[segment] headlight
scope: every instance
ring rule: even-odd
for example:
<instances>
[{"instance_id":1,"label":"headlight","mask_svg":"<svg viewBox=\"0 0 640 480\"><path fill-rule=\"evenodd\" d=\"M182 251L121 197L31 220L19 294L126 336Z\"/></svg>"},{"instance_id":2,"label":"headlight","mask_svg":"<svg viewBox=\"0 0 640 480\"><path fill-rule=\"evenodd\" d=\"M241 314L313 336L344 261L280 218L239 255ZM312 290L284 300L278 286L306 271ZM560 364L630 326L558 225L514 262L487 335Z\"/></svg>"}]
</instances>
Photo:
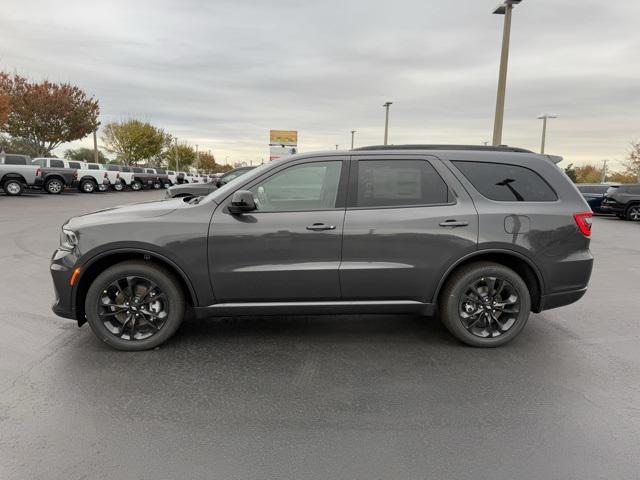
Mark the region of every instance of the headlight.
<instances>
[{"instance_id":1,"label":"headlight","mask_svg":"<svg viewBox=\"0 0 640 480\"><path fill-rule=\"evenodd\" d=\"M63 227L61 234L61 245L67 248L72 249L78 245L78 240L77 236L75 232L69 229Z\"/></svg>"}]
</instances>

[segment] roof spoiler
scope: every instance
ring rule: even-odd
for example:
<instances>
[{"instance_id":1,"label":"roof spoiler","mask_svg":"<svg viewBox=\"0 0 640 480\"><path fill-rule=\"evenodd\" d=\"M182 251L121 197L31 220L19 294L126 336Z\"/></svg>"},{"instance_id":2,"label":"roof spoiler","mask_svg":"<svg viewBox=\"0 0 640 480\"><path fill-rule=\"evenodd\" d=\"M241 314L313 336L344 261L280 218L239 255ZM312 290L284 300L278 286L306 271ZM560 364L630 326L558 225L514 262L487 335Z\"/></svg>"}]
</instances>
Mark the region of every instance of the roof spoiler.
<instances>
[{"instance_id":1,"label":"roof spoiler","mask_svg":"<svg viewBox=\"0 0 640 480\"><path fill-rule=\"evenodd\" d=\"M557 164L563 161L563 157L562 156L552 155L545 155L555 164Z\"/></svg>"}]
</instances>

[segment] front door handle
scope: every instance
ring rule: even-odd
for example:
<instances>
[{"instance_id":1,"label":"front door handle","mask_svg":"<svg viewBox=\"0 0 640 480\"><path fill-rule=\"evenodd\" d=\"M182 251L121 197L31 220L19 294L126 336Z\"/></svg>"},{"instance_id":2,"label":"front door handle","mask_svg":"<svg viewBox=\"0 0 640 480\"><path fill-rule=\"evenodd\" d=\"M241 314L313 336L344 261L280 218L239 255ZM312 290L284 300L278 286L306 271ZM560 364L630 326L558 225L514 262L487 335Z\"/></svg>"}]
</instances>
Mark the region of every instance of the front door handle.
<instances>
[{"instance_id":1,"label":"front door handle","mask_svg":"<svg viewBox=\"0 0 640 480\"><path fill-rule=\"evenodd\" d=\"M306 227L307 230L316 231L335 230L336 226L334 225L328 225L321 223L315 223L312 225L310 225Z\"/></svg>"},{"instance_id":2,"label":"front door handle","mask_svg":"<svg viewBox=\"0 0 640 480\"><path fill-rule=\"evenodd\" d=\"M442 227L459 227L468 226L468 222L464 221L451 220L447 220L438 224Z\"/></svg>"}]
</instances>

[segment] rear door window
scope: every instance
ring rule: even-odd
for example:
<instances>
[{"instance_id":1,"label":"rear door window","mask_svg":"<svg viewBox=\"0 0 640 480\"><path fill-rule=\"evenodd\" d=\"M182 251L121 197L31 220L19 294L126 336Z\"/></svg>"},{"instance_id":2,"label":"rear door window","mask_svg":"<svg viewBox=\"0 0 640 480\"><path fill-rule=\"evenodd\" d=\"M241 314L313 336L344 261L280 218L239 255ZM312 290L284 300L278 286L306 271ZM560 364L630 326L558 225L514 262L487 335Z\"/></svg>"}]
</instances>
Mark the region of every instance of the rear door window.
<instances>
[{"instance_id":1,"label":"rear door window","mask_svg":"<svg viewBox=\"0 0 640 480\"><path fill-rule=\"evenodd\" d=\"M557 200L557 195L549 185L534 171L524 167L507 164L486 162L464 161L451 161L480 193L487 198L498 201L552 202Z\"/></svg>"},{"instance_id":2,"label":"rear door window","mask_svg":"<svg viewBox=\"0 0 640 480\"><path fill-rule=\"evenodd\" d=\"M64 163L62 160L51 159L50 162L50 167L53 168L65 168Z\"/></svg>"},{"instance_id":3,"label":"rear door window","mask_svg":"<svg viewBox=\"0 0 640 480\"><path fill-rule=\"evenodd\" d=\"M88 169L93 170L98 170L100 169L99 165L95 164L88 164Z\"/></svg>"},{"instance_id":4,"label":"rear door window","mask_svg":"<svg viewBox=\"0 0 640 480\"><path fill-rule=\"evenodd\" d=\"M4 159L4 164L9 165L28 165L28 163L27 158L19 155L6 155Z\"/></svg>"},{"instance_id":5,"label":"rear door window","mask_svg":"<svg viewBox=\"0 0 640 480\"><path fill-rule=\"evenodd\" d=\"M443 204L448 203L450 199L448 186L430 163L425 160L359 160L357 166L357 179L356 192L352 192L356 207L368 207L421 206Z\"/></svg>"},{"instance_id":6,"label":"rear door window","mask_svg":"<svg viewBox=\"0 0 640 480\"><path fill-rule=\"evenodd\" d=\"M81 164L78 162L70 162L72 161L68 162L70 168L77 169L81 169Z\"/></svg>"}]
</instances>

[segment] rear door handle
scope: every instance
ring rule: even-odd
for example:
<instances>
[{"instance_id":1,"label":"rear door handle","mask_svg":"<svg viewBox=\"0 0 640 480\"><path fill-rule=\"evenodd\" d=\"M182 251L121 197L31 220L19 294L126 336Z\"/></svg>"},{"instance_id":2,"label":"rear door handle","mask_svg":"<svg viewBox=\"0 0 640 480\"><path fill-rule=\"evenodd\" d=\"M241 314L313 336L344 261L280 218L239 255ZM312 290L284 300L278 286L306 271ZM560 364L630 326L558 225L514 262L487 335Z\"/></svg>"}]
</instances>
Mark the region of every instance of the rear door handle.
<instances>
[{"instance_id":1,"label":"rear door handle","mask_svg":"<svg viewBox=\"0 0 640 480\"><path fill-rule=\"evenodd\" d=\"M307 230L316 231L335 230L336 226L334 225L328 225L321 223L315 223L306 227Z\"/></svg>"},{"instance_id":2,"label":"rear door handle","mask_svg":"<svg viewBox=\"0 0 640 480\"><path fill-rule=\"evenodd\" d=\"M468 226L468 222L464 221L451 220L447 220L438 224L442 227L459 227Z\"/></svg>"}]
</instances>

